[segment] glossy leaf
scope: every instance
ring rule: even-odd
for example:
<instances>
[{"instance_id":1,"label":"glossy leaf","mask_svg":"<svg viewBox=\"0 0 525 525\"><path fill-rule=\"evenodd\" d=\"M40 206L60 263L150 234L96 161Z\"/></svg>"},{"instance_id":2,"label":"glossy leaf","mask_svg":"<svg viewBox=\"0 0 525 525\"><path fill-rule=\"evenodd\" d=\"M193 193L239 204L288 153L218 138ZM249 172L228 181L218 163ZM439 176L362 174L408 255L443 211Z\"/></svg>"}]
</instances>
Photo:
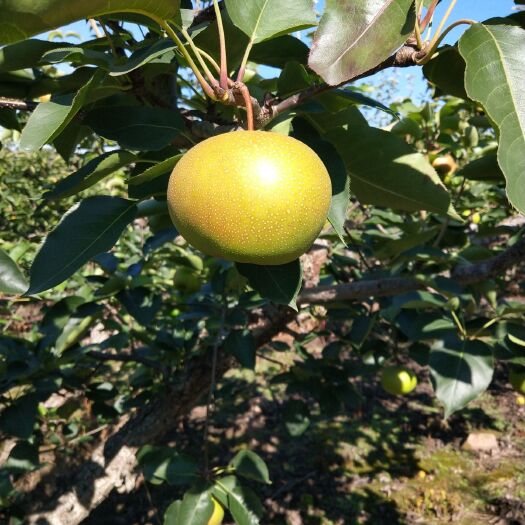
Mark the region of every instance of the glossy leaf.
<instances>
[{"instance_id":1,"label":"glossy leaf","mask_svg":"<svg viewBox=\"0 0 525 525\"><path fill-rule=\"evenodd\" d=\"M343 2L339 0L327 0L325 10L315 35L308 65L327 82L332 85L340 84L369 70L383 61L406 41L413 31L415 18L412 0L356 0L352 2Z\"/></svg>"},{"instance_id":2,"label":"glossy leaf","mask_svg":"<svg viewBox=\"0 0 525 525\"><path fill-rule=\"evenodd\" d=\"M119 106L115 107L101 107L91 111L86 117L84 122L100 135L106 138L117 141L124 148L139 150L158 150L168 145L184 128L184 124L179 113L169 109L141 106L134 107Z\"/></svg>"},{"instance_id":3,"label":"glossy leaf","mask_svg":"<svg viewBox=\"0 0 525 525\"><path fill-rule=\"evenodd\" d=\"M481 103L489 116L499 128L500 136L498 155L498 160L507 182L507 193L509 200L521 213L525 213L525 106L523 102L523 87L525 83L525 30L518 26L504 25L489 25L475 24L464 33L459 42L459 50L466 62L465 85L469 97Z\"/></svg>"},{"instance_id":4,"label":"glossy leaf","mask_svg":"<svg viewBox=\"0 0 525 525\"><path fill-rule=\"evenodd\" d=\"M176 523L174 522L166 525L207 525L209 520L212 516L214 507L209 490L205 488L197 487L186 492L180 505L178 513L178 519Z\"/></svg>"},{"instance_id":5,"label":"glossy leaf","mask_svg":"<svg viewBox=\"0 0 525 525\"><path fill-rule=\"evenodd\" d=\"M344 228L350 196L350 181L347 175L345 164L335 148L330 142L323 140L314 128L303 119L294 119L293 124L293 136L306 144L318 154L327 169L330 176L332 187L332 196L328 219L339 236L344 241Z\"/></svg>"},{"instance_id":6,"label":"glossy leaf","mask_svg":"<svg viewBox=\"0 0 525 525\"><path fill-rule=\"evenodd\" d=\"M248 479L262 483L269 484L271 483L267 466L261 457L255 453L249 450L242 450L234 457L230 463L230 466L234 468L237 475L244 477Z\"/></svg>"},{"instance_id":7,"label":"glossy leaf","mask_svg":"<svg viewBox=\"0 0 525 525\"><path fill-rule=\"evenodd\" d=\"M439 89L441 93L446 94L465 99L469 99L465 90L464 79L465 69L466 65L464 60L456 47L449 46L441 49L438 52L423 68L423 73L428 80Z\"/></svg>"},{"instance_id":8,"label":"glossy leaf","mask_svg":"<svg viewBox=\"0 0 525 525\"><path fill-rule=\"evenodd\" d=\"M238 27L255 43L263 41L274 36L293 32L316 24L316 17L310 0L290 0L286 2L286 8L284 9L280 0L252 0L248 2L244 0L226 0L226 7L233 22Z\"/></svg>"},{"instance_id":9,"label":"glossy leaf","mask_svg":"<svg viewBox=\"0 0 525 525\"><path fill-rule=\"evenodd\" d=\"M445 408L445 417L462 408L487 389L492 379L493 373L493 358L491 350L484 342L471 340L467 341L454 340L447 342L441 341L435 345L430 352L429 364L437 398L442 402Z\"/></svg>"},{"instance_id":10,"label":"glossy leaf","mask_svg":"<svg viewBox=\"0 0 525 525\"><path fill-rule=\"evenodd\" d=\"M156 41L150 46L142 47L136 51L122 64L115 64L110 67L110 76L117 76L126 74L176 49L176 45L169 39L161 39Z\"/></svg>"},{"instance_id":11,"label":"glossy leaf","mask_svg":"<svg viewBox=\"0 0 525 525\"><path fill-rule=\"evenodd\" d=\"M128 151L122 150L113 151L107 152L91 160L79 170L62 180L56 183L52 190L44 194L44 197L49 200L62 198L76 194L83 190L92 186L107 176L136 161L136 156Z\"/></svg>"},{"instance_id":12,"label":"glossy leaf","mask_svg":"<svg viewBox=\"0 0 525 525\"><path fill-rule=\"evenodd\" d=\"M4 44L17 41L68 24L77 20L92 18L104 14L120 12L133 12L145 14L149 13L165 19L175 18L178 13L180 5L180 0L158 0L154 2L147 0L91 0L87 2L83 0L0 0L0 11L2 15L0 22L0 44Z\"/></svg>"},{"instance_id":13,"label":"glossy leaf","mask_svg":"<svg viewBox=\"0 0 525 525\"><path fill-rule=\"evenodd\" d=\"M361 203L409 211L426 210L446 215L450 204L450 196L435 171L424 156L416 152L401 139L389 132L375 128L363 126L349 126L349 130L332 130L325 137L332 142L345 162L350 178L351 192L355 194Z\"/></svg>"},{"instance_id":14,"label":"glossy leaf","mask_svg":"<svg viewBox=\"0 0 525 525\"><path fill-rule=\"evenodd\" d=\"M128 182L130 186L138 185L142 184L147 183L167 173L171 173L173 169L178 162L182 158L183 154L179 154L162 161L147 169L138 175L130 178Z\"/></svg>"},{"instance_id":15,"label":"glossy leaf","mask_svg":"<svg viewBox=\"0 0 525 525\"><path fill-rule=\"evenodd\" d=\"M72 275L88 261L97 254L107 251L112 248L126 226L136 217L136 203L121 198L105 196L98 196L86 199L69 210L58 225L46 238L34 260L31 269L30 287L26 293L30 295L40 293L59 284Z\"/></svg>"},{"instance_id":16,"label":"glossy leaf","mask_svg":"<svg viewBox=\"0 0 525 525\"><path fill-rule=\"evenodd\" d=\"M250 488L240 485L236 477L232 476L228 476L217 481L213 491L214 497L224 506L229 510L237 525L259 525L260 521L259 518L262 513L262 507L257 497Z\"/></svg>"},{"instance_id":17,"label":"glossy leaf","mask_svg":"<svg viewBox=\"0 0 525 525\"><path fill-rule=\"evenodd\" d=\"M103 73L98 72L75 94L69 94L53 97L51 101L39 104L35 110L31 115L22 133L20 143L20 147L25 150L34 151L38 150L45 144L50 142L61 133L62 130L68 125L78 112L86 101L88 94L103 78Z\"/></svg>"},{"instance_id":18,"label":"glossy leaf","mask_svg":"<svg viewBox=\"0 0 525 525\"><path fill-rule=\"evenodd\" d=\"M240 263L235 263L240 274L247 278L249 285L263 297L277 303L286 304L297 310L296 299L301 286L302 274L301 265L299 259L283 265L259 265Z\"/></svg>"},{"instance_id":19,"label":"glossy leaf","mask_svg":"<svg viewBox=\"0 0 525 525\"><path fill-rule=\"evenodd\" d=\"M0 293L11 294L22 294L28 289L28 284L23 274L16 264L4 250L0 249Z\"/></svg>"}]
</instances>

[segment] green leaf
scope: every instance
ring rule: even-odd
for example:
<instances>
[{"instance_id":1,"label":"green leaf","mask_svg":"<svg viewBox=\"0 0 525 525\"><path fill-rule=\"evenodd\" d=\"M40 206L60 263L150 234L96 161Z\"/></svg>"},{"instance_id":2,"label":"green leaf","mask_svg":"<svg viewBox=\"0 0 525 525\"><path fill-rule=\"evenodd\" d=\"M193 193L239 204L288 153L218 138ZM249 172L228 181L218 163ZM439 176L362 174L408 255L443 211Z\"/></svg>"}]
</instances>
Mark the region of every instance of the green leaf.
<instances>
[{"instance_id":1,"label":"green leaf","mask_svg":"<svg viewBox=\"0 0 525 525\"><path fill-rule=\"evenodd\" d=\"M15 295L18 294L22 294L27 290L28 286L26 279L17 265L9 256L6 252L0 249L0 292L2 293Z\"/></svg>"},{"instance_id":2,"label":"green leaf","mask_svg":"<svg viewBox=\"0 0 525 525\"><path fill-rule=\"evenodd\" d=\"M35 39L31 39L5 46L0 49L0 72L15 71L35 67L39 62L44 53L57 48L66 46L64 43L56 43L48 41Z\"/></svg>"},{"instance_id":3,"label":"green leaf","mask_svg":"<svg viewBox=\"0 0 525 525\"><path fill-rule=\"evenodd\" d=\"M299 259L283 265L258 265L242 263L235 263L240 274L247 278L250 286L264 298L280 304L286 304L297 310L296 300L301 286L302 276L302 271Z\"/></svg>"},{"instance_id":4,"label":"green leaf","mask_svg":"<svg viewBox=\"0 0 525 525\"><path fill-rule=\"evenodd\" d=\"M192 459L185 455L176 452L173 448L163 447L155 447L148 445L140 450L137 456L137 459L143 471L145 479L153 484L157 484L166 481L172 485L187 485L193 483L198 476L198 464Z\"/></svg>"},{"instance_id":5,"label":"green leaf","mask_svg":"<svg viewBox=\"0 0 525 525\"><path fill-rule=\"evenodd\" d=\"M303 142L315 151L319 156L327 169L330 176L332 188L332 196L328 219L336 232L344 243L344 228L350 196L350 181L347 175L345 164L333 144L322 139L313 126L303 119L296 118L293 122L293 132L292 136Z\"/></svg>"},{"instance_id":6,"label":"green leaf","mask_svg":"<svg viewBox=\"0 0 525 525\"><path fill-rule=\"evenodd\" d=\"M465 67L466 67L464 60L456 47L448 46L440 49L436 55L423 67L424 76L443 93L464 99L468 99L464 84Z\"/></svg>"},{"instance_id":7,"label":"green leaf","mask_svg":"<svg viewBox=\"0 0 525 525\"><path fill-rule=\"evenodd\" d=\"M0 11L2 15L0 22L0 45L13 42L66 25L77 20L92 18L104 14L120 12L132 12L144 14L151 14L164 19L174 19L179 12L180 0L158 0L154 2L147 0L91 0L87 2L83 0L0 0Z\"/></svg>"},{"instance_id":8,"label":"green leaf","mask_svg":"<svg viewBox=\"0 0 525 525\"><path fill-rule=\"evenodd\" d=\"M507 181L507 193L509 200L521 213L525 213L525 106L523 102L523 87L525 83L525 30L517 26L505 25L489 25L475 24L464 33L459 42L459 49L467 65L465 76L465 87L470 98L479 102L484 106L487 114L499 128L500 136L498 154L498 161Z\"/></svg>"},{"instance_id":9,"label":"green leaf","mask_svg":"<svg viewBox=\"0 0 525 525\"><path fill-rule=\"evenodd\" d=\"M129 179L128 184L131 186L147 183L167 173L171 173L178 161L182 158L183 154L178 154L162 161L147 169L138 175L133 177Z\"/></svg>"},{"instance_id":10,"label":"green leaf","mask_svg":"<svg viewBox=\"0 0 525 525\"><path fill-rule=\"evenodd\" d=\"M136 203L118 197L96 196L84 200L69 210L54 230L48 235L36 256L31 268L30 288L25 294L30 295L40 293L53 287L67 279L93 257L112 248L124 229L136 216Z\"/></svg>"},{"instance_id":11,"label":"green leaf","mask_svg":"<svg viewBox=\"0 0 525 525\"><path fill-rule=\"evenodd\" d=\"M461 341L456 339L448 342L442 340L431 349L429 360L429 365L437 398L442 402L445 408L445 417L462 408L487 389L492 379L493 373L493 357L490 347L480 341Z\"/></svg>"},{"instance_id":12,"label":"green leaf","mask_svg":"<svg viewBox=\"0 0 525 525\"><path fill-rule=\"evenodd\" d=\"M71 63L78 66L83 65L95 65L105 70L109 69L110 65L114 60L112 56L102 51L99 51L85 47L68 46L50 50L43 55L41 61L44 63L54 64L63 63Z\"/></svg>"},{"instance_id":13,"label":"green leaf","mask_svg":"<svg viewBox=\"0 0 525 525\"><path fill-rule=\"evenodd\" d=\"M371 2L367 0L357 0L350 2L343 2L339 0L327 0L325 10L315 35L308 65L329 84L334 85L342 83L367 71L379 64L400 47L413 32L415 17L412 0L387 0Z\"/></svg>"},{"instance_id":14,"label":"green leaf","mask_svg":"<svg viewBox=\"0 0 525 525\"><path fill-rule=\"evenodd\" d=\"M251 480L267 484L271 484L268 469L263 459L255 453L249 450L242 450L232 459L229 465L234 468L236 474Z\"/></svg>"},{"instance_id":15,"label":"green leaf","mask_svg":"<svg viewBox=\"0 0 525 525\"><path fill-rule=\"evenodd\" d=\"M251 333L247 330L242 331L240 330L233 330L224 341L224 350L236 358L243 367L250 369L255 369L256 359L256 348L254 339Z\"/></svg>"},{"instance_id":16,"label":"green leaf","mask_svg":"<svg viewBox=\"0 0 525 525\"><path fill-rule=\"evenodd\" d=\"M32 435L37 416L38 398L36 394L31 393L22 396L15 401L4 410L0 415L0 428L7 434L23 439L28 439Z\"/></svg>"},{"instance_id":17,"label":"green leaf","mask_svg":"<svg viewBox=\"0 0 525 525\"><path fill-rule=\"evenodd\" d=\"M254 46L250 55L250 60L256 63L270 66L278 68L283 68L287 62L292 61L298 62L303 65L307 64L309 48L302 41L297 38L290 35L285 35L265 41Z\"/></svg>"},{"instance_id":18,"label":"green leaf","mask_svg":"<svg viewBox=\"0 0 525 525\"><path fill-rule=\"evenodd\" d=\"M17 442L15 447L11 451L7 460L3 466L13 472L26 472L36 470L39 466L39 457L38 448L27 442Z\"/></svg>"},{"instance_id":19,"label":"green leaf","mask_svg":"<svg viewBox=\"0 0 525 525\"><path fill-rule=\"evenodd\" d=\"M175 525L207 525L214 511L214 506L209 489L205 486L199 486L193 488L186 492L180 505L178 515L178 520Z\"/></svg>"},{"instance_id":20,"label":"green leaf","mask_svg":"<svg viewBox=\"0 0 525 525\"><path fill-rule=\"evenodd\" d=\"M142 47L136 51L122 64L115 64L110 67L110 76L117 76L129 73L134 70L176 49L176 45L169 39L161 39L155 41L151 46Z\"/></svg>"},{"instance_id":21,"label":"green leaf","mask_svg":"<svg viewBox=\"0 0 525 525\"><path fill-rule=\"evenodd\" d=\"M283 417L286 429L292 437L297 437L302 435L307 430L310 425L310 412L305 402L300 400L288 400L284 406Z\"/></svg>"},{"instance_id":22,"label":"green leaf","mask_svg":"<svg viewBox=\"0 0 525 525\"><path fill-rule=\"evenodd\" d=\"M180 114L176 111L160 108L141 106L118 106L116 107L103 107L97 108L88 113L84 121L89 126L98 134L106 138L117 141L122 147L137 150L159 150L168 145L184 128L184 124Z\"/></svg>"},{"instance_id":23,"label":"green leaf","mask_svg":"<svg viewBox=\"0 0 525 525\"><path fill-rule=\"evenodd\" d=\"M304 28L311 27L317 23L311 0L287 0L285 10L280 0L252 0L248 2L244 0L226 0L226 7L234 24L250 37L250 41L254 43L261 42L274 36L294 32Z\"/></svg>"},{"instance_id":24,"label":"green leaf","mask_svg":"<svg viewBox=\"0 0 525 525\"><path fill-rule=\"evenodd\" d=\"M504 176L498 163L497 154L493 153L472 161L467 164L458 172L457 176L461 176L471 180L492 181L497 182L501 180Z\"/></svg>"},{"instance_id":25,"label":"green leaf","mask_svg":"<svg viewBox=\"0 0 525 525\"><path fill-rule=\"evenodd\" d=\"M343 159L350 175L351 190L361 203L408 211L426 210L446 215L450 204L449 193L428 161L422 154L414 152L412 148L396 135L377 128L362 126L349 126L349 130L332 130L324 136L332 142Z\"/></svg>"},{"instance_id":26,"label":"green leaf","mask_svg":"<svg viewBox=\"0 0 525 525\"><path fill-rule=\"evenodd\" d=\"M20 147L25 150L34 151L38 150L45 144L50 142L61 133L61 132L72 120L84 104L90 91L102 81L105 74L101 71L97 71L89 81L74 94L70 94L55 96L48 102L39 104L35 110L30 116L21 136L20 143Z\"/></svg>"},{"instance_id":27,"label":"green leaf","mask_svg":"<svg viewBox=\"0 0 525 525\"><path fill-rule=\"evenodd\" d=\"M137 157L134 154L124 150L113 151L107 152L91 160L76 172L55 184L52 190L45 193L44 198L48 200L63 198L76 194L92 186L110 174L136 161Z\"/></svg>"},{"instance_id":28,"label":"green leaf","mask_svg":"<svg viewBox=\"0 0 525 525\"><path fill-rule=\"evenodd\" d=\"M235 476L229 476L216 481L213 491L213 496L224 506L229 510L237 525L259 525L260 522L259 518L262 514L263 509L257 497L249 487L241 486Z\"/></svg>"},{"instance_id":29,"label":"green leaf","mask_svg":"<svg viewBox=\"0 0 525 525\"><path fill-rule=\"evenodd\" d=\"M164 525L178 525L180 522L180 509L182 504L182 500L177 500L171 503L165 512L164 517L164 522L163 520Z\"/></svg>"}]
</instances>

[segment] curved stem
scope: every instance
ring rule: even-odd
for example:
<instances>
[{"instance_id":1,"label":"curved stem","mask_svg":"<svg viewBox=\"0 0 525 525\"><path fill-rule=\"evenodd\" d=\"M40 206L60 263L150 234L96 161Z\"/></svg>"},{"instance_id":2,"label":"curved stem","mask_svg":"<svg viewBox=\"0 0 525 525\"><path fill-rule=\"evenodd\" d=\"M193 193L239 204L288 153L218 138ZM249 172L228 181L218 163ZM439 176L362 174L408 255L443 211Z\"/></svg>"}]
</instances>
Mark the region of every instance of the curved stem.
<instances>
[{"instance_id":1,"label":"curved stem","mask_svg":"<svg viewBox=\"0 0 525 525\"><path fill-rule=\"evenodd\" d=\"M158 24L175 43L199 82L207 96L214 100L216 100L215 94L213 90L201 73L181 40L173 29L166 21L155 15L148 13L147 15Z\"/></svg>"},{"instance_id":2,"label":"curved stem","mask_svg":"<svg viewBox=\"0 0 525 525\"><path fill-rule=\"evenodd\" d=\"M209 81L213 85L218 85L217 81L205 62L201 56L199 48L194 44L193 40L187 30L183 28L178 28L187 41L198 60L201 67L205 73Z\"/></svg>"},{"instance_id":3,"label":"curved stem","mask_svg":"<svg viewBox=\"0 0 525 525\"><path fill-rule=\"evenodd\" d=\"M246 67L249 57L251 51L253 46L253 42L251 39L247 46L240 66L237 78L237 82L243 82Z\"/></svg>"},{"instance_id":4,"label":"curved stem","mask_svg":"<svg viewBox=\"0 0 525 525\"><path fill-rule=\"evenodd\" d=\"M458 26L463 24L472 25L477 23L476 21L469 19L460 19L449 26L444 30L442 34L436 33L435 37L431 43L428 51L422 59L417 61L417 65L423 65L427 63L432 57L436 50L439 46L443 40L451 30Z\"/></svg>"},{"instance_id":5,"label":"curved stem","mask_svg":"<svg viewBox=\"0 0 525 525\"><path fill-rule=\"evenodd\" d=\"M217 0L213 0L214 8L217 20L220 44L220 87L226 90L228 87L228 73L227 56L225 35L224 28L221 11Z\"/></svg>"},{"instance_id":6,"label":"curved stem","mask_svg":"<svg viewBox=\"0 0 525 525\"><path fill-rule=\"evenodd\" d=\"M253 105L250 93L248 87L243 83L238 82L236 87L238 88L242 95L244 100L247 114L247 127L248 131L254 131Z\"/></svg>"},{"instance_id":7,"label":"curved stem","mask_svg":"<svg viewBox=\"0 0 525 525\"><path fill-rule=\"evenodd\" d=\"M418 12L415 4L413 8L417 11L416 12L414 31L415 35L418 49L421 50L423 47L423 41L421 35L420 18L423 5L422 3Z\"/></svg>"},{"instance_id":8,"label":"curved stem","mask_svg":"<svg viewBox=\"0 0 525 525\"><path fill-rule=\"evenodd\" d=\"M434 42L435 44L434 40L438 37L445 26L446 22L448 19L451 13L457 2L457 0L452 0L439 25L436 31L436 34L433 41L432 41L430 46L432 49Z\"/></svg>"},{"instance_id":9,"label":"curved stem","mask_svg":"<svg viewBox=\"0 0 525 525\"><path fill-rule=\"evenodd\" d=\"M206 52L201 49L197 47L196 48L197 52L203 57L209 61L210 63L214 68L219 75L220 73L220 67L213 57Z\"/></svg>"}]
</instances>

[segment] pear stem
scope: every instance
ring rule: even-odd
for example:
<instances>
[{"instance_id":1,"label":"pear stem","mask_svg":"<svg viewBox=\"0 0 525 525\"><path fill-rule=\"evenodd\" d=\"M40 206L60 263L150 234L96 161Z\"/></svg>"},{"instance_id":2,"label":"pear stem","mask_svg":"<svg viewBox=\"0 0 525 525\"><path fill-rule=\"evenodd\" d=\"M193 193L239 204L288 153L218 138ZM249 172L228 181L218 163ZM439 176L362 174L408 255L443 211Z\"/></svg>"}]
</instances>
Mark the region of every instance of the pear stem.
<instances>
[{"instance_id":1,"label":"pear stem","mask_svg":"<svg viewBox=\"0 0 525 525\"><path fill-rule=\"evenodd\" d=\"M247 131L254 131L254 127L253 106L251 96L248 87L244 83L240 82L235 82L234 88L238 89L242 95L244 100L245 105L247 114Z\"/></svg>"},{"instance_id":2,"label":"pear stem","mask_svg":"<svg viewBox=\"0 0 525 525\"><path fill-rule=\"evenodd\" d=\"M217 20L219 36L220 46L220 87L225 90L228 88L228 77L227 54L226 45L225 34L221 11L217 0L213 0L214 7L215 13Z\"/></svg>"}]
</instances>

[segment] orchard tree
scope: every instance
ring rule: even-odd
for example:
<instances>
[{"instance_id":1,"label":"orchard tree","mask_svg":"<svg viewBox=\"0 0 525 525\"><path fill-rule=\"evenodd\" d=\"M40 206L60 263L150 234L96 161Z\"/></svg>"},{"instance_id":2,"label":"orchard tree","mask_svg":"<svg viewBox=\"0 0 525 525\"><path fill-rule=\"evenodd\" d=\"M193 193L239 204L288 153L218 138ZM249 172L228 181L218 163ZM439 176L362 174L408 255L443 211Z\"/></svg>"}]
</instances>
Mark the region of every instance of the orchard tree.
<instances>
[{"instance_id":1,"label":"orchard tree","mask_svg":"<svg viewBox=\"0 0 525 525\"><path fill-rule=\"evenodd\" d=\"M3 128L0 275L4 333L0 337L0 431L10 446L0 474L1 505L26 510L25 524L79 524L114 491L132 492L140 474L150 483L182 487L185 495L167 507L165 525L220 524L225 513L239 525L265 523L257 485L270 483L271 473L259 455L245 447L225 464L215 464L208 449L216 386L226 372L239 367L251 369L273 349L296 354L286 370L272 379L285 391L285 422L292 436L306 431L314 414L330 419L359 405L359 382L377 374L390 395L408 395L418 383L414 370L429 369L433 388L446 417L466 406L490 386L496 361L507 362L513 387L525 391L525 305L512 297L524 292L518 269L525 256L522 214L525 210L525 19L520 12L487 21L449 20L454 0L441 20L434 18L438 0L327 1L321 14L309 0L223 0L194 5L187 0L35 0L0 0L0 124ZM56 427L68 420L59 449L70 450L87 435L96 437L88 456L51 496L36 498L17 489L18 480L40 468L38 447L57 438ZM419 108L410 101L378 100L357 81L385 70L420 66L433 91L433 100ZM203 436L190 457L157 442L203 398L207 409ZM23 301L46 311L23 338L12 333L8 313ZM88 19L95 38L81 43L66 42L58 30L48 39L35 36L82 19ZM91 418L80 434L72 414L79 398ZM457 25L465 29L456 45L443 45L444 37ZM285 330L297 331L293 347L274 338ZM309 350L304 344L319 336L326 342L322 351ZM375 127L377 110L388 117L388 125ZM60 394L72 410L48 402Z\"/></svg>"}]
</instances>

